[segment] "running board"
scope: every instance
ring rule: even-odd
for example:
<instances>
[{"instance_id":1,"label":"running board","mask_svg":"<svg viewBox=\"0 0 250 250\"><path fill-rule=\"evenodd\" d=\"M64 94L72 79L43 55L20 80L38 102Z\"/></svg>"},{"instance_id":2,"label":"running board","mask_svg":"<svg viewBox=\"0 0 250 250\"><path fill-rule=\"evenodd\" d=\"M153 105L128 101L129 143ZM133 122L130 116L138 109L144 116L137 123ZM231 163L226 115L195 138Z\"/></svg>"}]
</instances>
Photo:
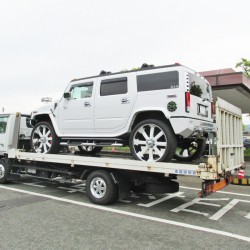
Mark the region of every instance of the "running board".
<instances>
[{"instance_id":1,"label":"running board","mask_svg":"<svg viewBox=\"0 0 250 250\"><path fill-rule=\"evenodd\" d=\"M98 144L91 142L84 143L70 142L61 142L60 145L63 146L86 146L101 147L105 147L109 146L116 147L121 147L125 145L121 143L96 143Z\"/></svg>"}]
</instances>

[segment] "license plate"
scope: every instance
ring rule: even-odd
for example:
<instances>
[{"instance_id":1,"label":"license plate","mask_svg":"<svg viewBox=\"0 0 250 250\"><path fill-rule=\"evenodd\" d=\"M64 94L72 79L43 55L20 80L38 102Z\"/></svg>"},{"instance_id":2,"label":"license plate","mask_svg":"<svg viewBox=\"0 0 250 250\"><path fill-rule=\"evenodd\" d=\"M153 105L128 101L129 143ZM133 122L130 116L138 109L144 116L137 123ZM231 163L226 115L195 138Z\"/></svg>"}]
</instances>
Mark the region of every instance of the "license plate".
<instances>
[{"instance_id":1,"label":"license plate","mask_svg":"<svg viewBox=\"0 0 250 250\"><path fill-rule=\"evenodd\" d=\"M208 115L208 113L207 106L202 105L198 104L198 115L204 116L207 117Z\"/></svg>"}]
</instances>

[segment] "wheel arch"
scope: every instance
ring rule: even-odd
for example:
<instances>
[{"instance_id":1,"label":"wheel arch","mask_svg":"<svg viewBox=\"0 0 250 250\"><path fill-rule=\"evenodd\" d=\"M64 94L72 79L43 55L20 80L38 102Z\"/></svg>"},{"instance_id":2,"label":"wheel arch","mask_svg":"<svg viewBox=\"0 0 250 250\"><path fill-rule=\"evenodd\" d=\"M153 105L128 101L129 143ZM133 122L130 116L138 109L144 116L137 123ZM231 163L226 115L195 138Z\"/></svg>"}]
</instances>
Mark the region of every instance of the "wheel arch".
<instances>
[{"instance_id":1,"label":"wheel arch","mask_svg":"<svg viewBox=\"0 0 250 250\"><path fill-rule=\"evenodd\" d=\"M45 113L41 113L43 114L39 114L33 117L31 121L32 126L35 126L37 123L42 122L44 121L49 122L51 123L58 137L61 137L61 134L56 122L54 118L51 114Z\"/></svg>"},{"instance_id":2,"label":"wheel arch","mask_svg":"<svg viewBox=\"0 0 250 250\"><path fill-rule=\"evenodd\" d=\"M130 128L130 131L132 131L132 130L136 125L137 124L142 121L148 119L157 119L166 122L166 124L168 124L170 128L174 131L170 122L170 121L162 111L158 110L152 110L148 111L143 111L137 112L132 120Z\"/></svg>"},{"instance_id":3,"label":"wheel arch","mask_svg":"<svg viewBox=\"0 0 250 250\"><path fill-rule=\"evenodd\" d=\"M34 116L31 122L34 127L37 123L44 121L51 122L52 124L52 121L49 114L38 114L40 115L36 115L35 118Z\"/></svg>"}]
</instances>

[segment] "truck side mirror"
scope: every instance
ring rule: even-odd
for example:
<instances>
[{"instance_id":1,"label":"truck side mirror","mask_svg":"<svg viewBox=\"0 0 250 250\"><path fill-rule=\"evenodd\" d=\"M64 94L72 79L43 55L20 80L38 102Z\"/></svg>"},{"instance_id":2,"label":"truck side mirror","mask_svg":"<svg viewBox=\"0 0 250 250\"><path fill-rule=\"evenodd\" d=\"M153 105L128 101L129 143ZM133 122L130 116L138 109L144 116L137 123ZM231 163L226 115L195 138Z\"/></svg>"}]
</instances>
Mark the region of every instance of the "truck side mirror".
<instances>
[{"instance_id":1,"label":"truck side mirror","mask_svg":"<svg viewBox=\"0 0 250 250\"><path fill-rule=\"evenodd\" d=\"M65 92L63 96L65 99L70 99L71 97L71 93L69 92Z\"/></svg>"}]
</instances>

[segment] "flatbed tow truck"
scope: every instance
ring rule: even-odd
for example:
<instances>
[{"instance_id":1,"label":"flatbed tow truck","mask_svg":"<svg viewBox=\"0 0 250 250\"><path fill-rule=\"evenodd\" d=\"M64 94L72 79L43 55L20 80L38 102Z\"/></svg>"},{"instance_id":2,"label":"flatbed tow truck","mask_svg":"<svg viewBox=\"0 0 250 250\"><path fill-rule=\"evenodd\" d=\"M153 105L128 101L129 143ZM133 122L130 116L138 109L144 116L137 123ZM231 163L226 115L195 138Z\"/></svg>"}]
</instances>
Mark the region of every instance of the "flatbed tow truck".
<instances>
[{"instance_id":1,"label":"flatbed tow truck","mask_svg":"<svg viewBox=\"0 0 250 250\"><path fill-rule=\"evenodd\" d=\"M86 181L86 193L89 199L94 203L102 205L111 203L118 199L123 199L131 194L131 190L135 192L162 193L173 193L179 191L179 185L176 180L178 175L199 177L203 180L201 189L199 196L204 197L221 189L228 185L232 180L232 174L236 171L243 167L244 162L243 153L242 128L242 118L240 109L225 101L218 98L216 105L216 117L215 130L211 131L211 135L209 141L209 154L198 163L181 163L176 161L168 162L149 162L133 160L119 157L103 155L90 157L77 154L74 151L57 154L43 154L31 152L27 152L27 149L19 148L21 113L15 113L4 115L7 117L4 131L0 132L0 184L4 184L8 181L24 175L30 175L38 178L64 182L81 182Z\"/></svg>"}]
</instances>

